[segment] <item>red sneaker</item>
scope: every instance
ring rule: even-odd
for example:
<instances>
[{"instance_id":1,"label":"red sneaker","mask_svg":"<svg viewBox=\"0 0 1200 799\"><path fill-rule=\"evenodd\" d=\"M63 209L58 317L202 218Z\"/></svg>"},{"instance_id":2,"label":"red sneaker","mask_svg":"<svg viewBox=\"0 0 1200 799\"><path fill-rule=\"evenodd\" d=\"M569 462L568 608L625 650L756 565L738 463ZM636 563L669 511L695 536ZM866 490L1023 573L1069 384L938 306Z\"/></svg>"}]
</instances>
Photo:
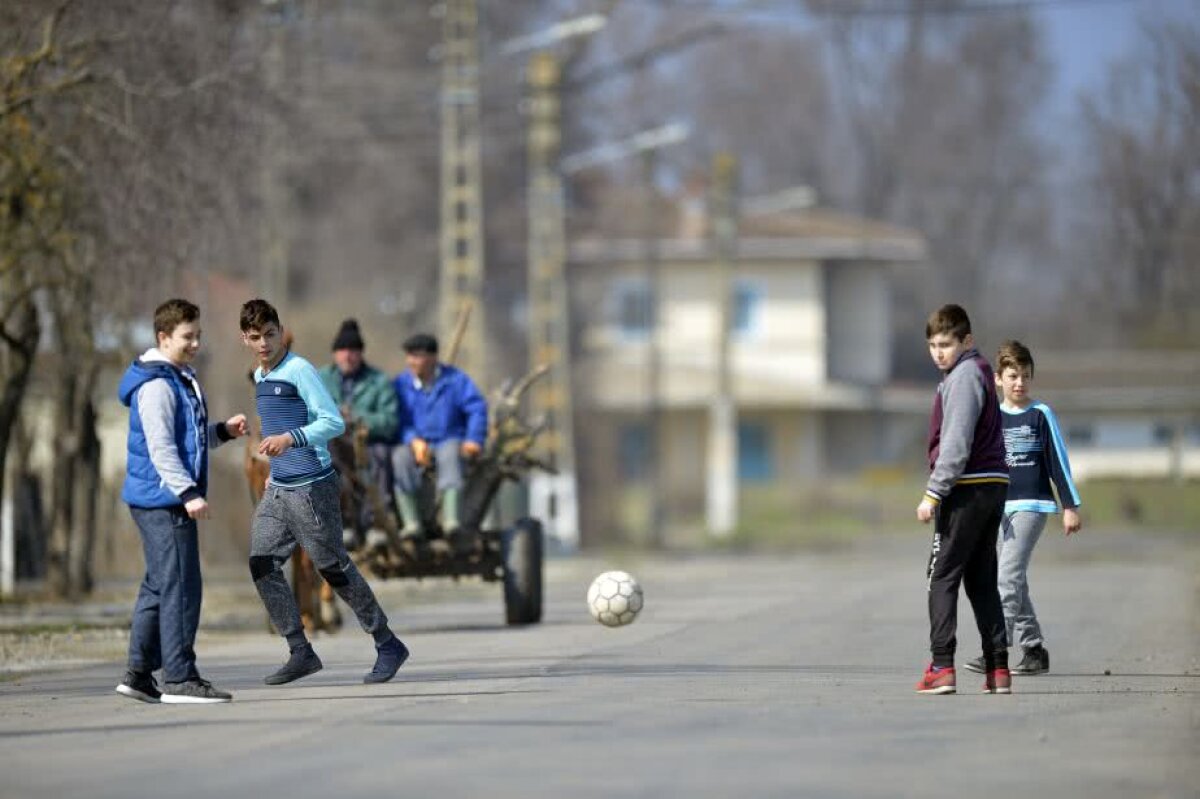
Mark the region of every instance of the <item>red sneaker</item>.
<instances>
[{"instance_id":1,"label":"red sneaker","mask_svg":"<svg viewBox=\"0 0 1200 799\"><path fill-rule=\"evenodd\" d=\"M916 692L924 694L952 694L956 692L956 676L954 667L936 667L930 663L923 677L916 685Z\"/></svg>"},{"instance_id":2,"label":"red sneaker","mask_svg":"<svg viewBox=\"0 0 1200 799\"><path fill-rule=\"evenodd\" d=\"M997 668L987 672L983 689L984 693L993 694L1011 694L1011 678L1010 671L1006 668Z\"/></svg>"}]
</instances>

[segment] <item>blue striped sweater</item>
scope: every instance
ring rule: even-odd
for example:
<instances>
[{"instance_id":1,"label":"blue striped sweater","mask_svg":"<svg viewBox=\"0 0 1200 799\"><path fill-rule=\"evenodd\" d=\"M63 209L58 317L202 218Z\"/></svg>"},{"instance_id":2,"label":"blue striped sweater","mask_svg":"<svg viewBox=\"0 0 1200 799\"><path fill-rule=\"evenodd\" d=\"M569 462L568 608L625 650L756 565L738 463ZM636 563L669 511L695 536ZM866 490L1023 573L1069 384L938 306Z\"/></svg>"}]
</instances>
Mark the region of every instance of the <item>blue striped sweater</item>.
<instances>
[{"instance_id":1,"label":"blue striped sweater","mask_svg":"<svg viewBox=\"0 0 1200 799\"><path fill-rule=\"evenodd\" d=\"M1080 496L1073 480L1065 444L1053 411L1045 403L1035 402L1023 409L1001 405L1004 441L1010 480L1005 512L1030 511L1045 513L1056 513L1060 506L1073 509L1081 504ZM1058 502L1051 488L1052 483L1058 495Z\"/></svg>"},{"instance_id":2,"label":"blue striped sweater","mask_svg":"<svg viewBox=\"0 0 1200 799\"><path fill-rule=\"evenodd\" d=\"M305 359L290 352L265 376L261 367L255 370L256 404L264 437L285 433L292 437L293 446L281 455L271 458L269 483L283 488L304 486L325 478L334 472L326 443L344 432L345 426L337 406L322 382L316 369Z\"/></svg>"}]
</instances>

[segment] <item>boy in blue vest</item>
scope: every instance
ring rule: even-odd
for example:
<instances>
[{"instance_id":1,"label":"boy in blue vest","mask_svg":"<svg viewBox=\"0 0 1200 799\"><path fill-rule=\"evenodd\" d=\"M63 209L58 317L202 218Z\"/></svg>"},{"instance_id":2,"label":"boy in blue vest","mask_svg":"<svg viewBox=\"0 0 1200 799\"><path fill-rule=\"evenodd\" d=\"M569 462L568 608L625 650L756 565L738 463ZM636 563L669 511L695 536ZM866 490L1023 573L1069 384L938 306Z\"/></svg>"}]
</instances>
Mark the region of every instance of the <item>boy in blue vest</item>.
<instances>
[{"instance_id":1,"label":"boy in blue vest","mask_svg":"<svg viewBox=\"0 0 1200 799\"><path fill-rule=\"evenodd\" d=\"M270 458L270 477L252 523L249 567L254 584L278 633L285 638L290 651L288 662L263 680L269 685L285 684L319 671L323 666L304 633L296 601L281 569L298 544L307 552L322 577L352 609L364 631L373 636L377 652L374 668L363 678L367 684L390 681L410 654L404 644L393 634L373 592L350 559L343 542L338 479L326 443L344 432L345 425L338 407L312 364L284 347L277 310L261 298L244 303L239 315L243 342L254 354L259 365L254 374L257 408L264 437L257 452Z\"/></svg>"},{"instance_id":2,"label":"boy in blue vest","mask_svg":"<svg viewBox=\"0 0 1200 799\"><path fill-rule=\"evenodd\" d=\"M246 418L242 413L210 426L204 396L191 365L200 348L199 308L184 299L172 299L159 306L153 318L157 344L130 365L119 384L119 399L130 408L126 474L122 494L142 538L146 569L132 616L127 674L116 692L147 703L229 703L231 695L215 688L198 674L194 649L202 596L197 520L211 517L207 501L208 449L246 433ZM152 673L161 667L165 684L161 694Z\"/></svg>"},{"instance_id":3,"label":"boy in blue vest","mask_svg":"<svg viewBox=\"0 0 1200 799\"><path fill-rule=\"evenodd\" d=\"M1082 502L1072 477L1066 447L1054 413L1045 403L1035 401L1029 393L1034 373L1034 363L1030 350L1018 341L1006 341L997 354L996 383L1002 394L1003 429L1010 479L1003 519L997 540L998 584L1009 640L1023 650L1022 660L1011 669L1013 675L1035 675L1049 671L1049 656L1030 596L1028 581L1028 569L1034 548L1040 538L1049 517L1061 508L1064 533L1069 536L1080 530L1081 524L1077 509ZM966 663L966 669L979 672L984 667L981 658Z\"/></svg>"},{"instance_id":4,"label":"boy in blue vest","mask_svg":"<svg viewBox=\"0 0 1200 799\"><path fill-rule=\"evenodd\" d=\"M985 693L1011 694L1011 676L1008 670L1006 629L997 586L996 535L1001 520L1009 478L1002 433L1002 423L991 366L975 347L969 318L962 307L950 303L933 312L926 323L926 337L931 358L944 376L938 387L931 416L928 447L930 473L925 494L915 513L922 523L935 522L927 579L932 661L915 689L922 694L952 694L956 692L955 658L958 591L961 583L972 606L984 649Z\"/></svg>"}]
</instances>

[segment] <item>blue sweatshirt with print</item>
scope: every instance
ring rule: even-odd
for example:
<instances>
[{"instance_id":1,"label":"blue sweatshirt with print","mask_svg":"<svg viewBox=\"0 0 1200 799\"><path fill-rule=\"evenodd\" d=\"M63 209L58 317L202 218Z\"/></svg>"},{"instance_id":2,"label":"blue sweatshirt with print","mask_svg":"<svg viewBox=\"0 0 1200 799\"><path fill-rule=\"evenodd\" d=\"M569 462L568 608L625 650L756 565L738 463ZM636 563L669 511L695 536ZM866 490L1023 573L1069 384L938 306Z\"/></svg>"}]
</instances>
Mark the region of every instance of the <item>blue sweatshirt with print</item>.
<instances>
[{"instance_id":1,"label":"blue sweatshirt with print","mask_svg":"<svg viewBox=\"0 0 1200 799\"><path fill-rule=\"evenodd\" d=\"M1064 508L1075 508L1081 504L1080 496L1073 480L1065 444L1054 413L1045 403L1035 402L1022 410L1002 405L1003 434L1010 479L1005 512L1028 511L1055 514L1060 508L1051 487L1057 490L1058 499Z\"/></svg>"}]
</instances>

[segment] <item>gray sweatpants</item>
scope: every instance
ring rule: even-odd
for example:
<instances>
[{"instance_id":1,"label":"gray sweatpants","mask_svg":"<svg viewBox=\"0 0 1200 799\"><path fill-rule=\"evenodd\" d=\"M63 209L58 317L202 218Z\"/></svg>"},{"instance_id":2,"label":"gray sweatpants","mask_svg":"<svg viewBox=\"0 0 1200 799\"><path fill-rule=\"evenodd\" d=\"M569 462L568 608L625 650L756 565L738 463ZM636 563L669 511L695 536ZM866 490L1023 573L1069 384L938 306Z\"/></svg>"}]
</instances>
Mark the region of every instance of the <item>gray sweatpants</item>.
<instances>
[{"instance_id":1,"label":"gray sweatpants","mask_svg":"<svg viewBox=\"0 0 1200 799\"><path fill-rule=\"evenodd\" d=\"M256 588L277 631L291 642L303 638L302 622L295 599L281 569L298 544L308 553L319 573L354 612L362 628L380 642L391 637L387 618L370 588L350 559L343 545L337 474L309 485L295 488L285 488L269 485L257 508L252 524L249 565Z\"/></svg>"},{"instance_id":2,"label":"gray sweatpants","mask_svg":"<svg viewBox=\"0 0 1200 799\"><path fill-rule=\"evenodd\" d=\"M1046 526L1047 514L1028 510L1004 514L997 539L998 585L1009 641L1013 645L1028 649L1043 644L1043 637L1030 596L1028 581L1028 569L1034 548Z\"/></svg>"}]
</instances>

